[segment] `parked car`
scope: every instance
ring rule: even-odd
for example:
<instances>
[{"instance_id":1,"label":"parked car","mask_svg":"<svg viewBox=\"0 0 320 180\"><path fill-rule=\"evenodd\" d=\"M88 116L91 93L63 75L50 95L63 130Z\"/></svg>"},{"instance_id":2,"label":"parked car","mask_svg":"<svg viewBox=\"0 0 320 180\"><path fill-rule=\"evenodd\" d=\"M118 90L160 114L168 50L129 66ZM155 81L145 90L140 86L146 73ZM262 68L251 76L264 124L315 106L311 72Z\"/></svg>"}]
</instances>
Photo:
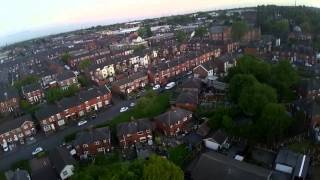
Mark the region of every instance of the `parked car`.
<instances>
[{"instance_id":1,"label":"parked car","mask_svg":"<svg viewBox=\"0 0 320 180\"><path fill-rule=\"evenodd\" d=\"M78 126L81 126L87 123L87 121L85 120L80 121L78 122Z\"/></svg>"},{"instance_id":2,"label":"parked car","mask_svg":"<svg viewBox=\"0 0 320 180\"><path fill-rule=\"evenodd\" d=\"M166 89L168 90L173 88L174 86L175 88L176 83L175 82L171 82L167 84L165 88Z\"/></svg>"},{"instance_id":3,"label":"parked car","mask_svg":"<svg viewBox=\"0 0 320 180\"><path fill-rule=\"evenodd\" d=\"M133 107L137 104L133 102L131 104L130 102L130 107Z\"/></svg>"},{"instance_id":4,"label":"parked car","mask_svg":"<svg viewBox=\"0 0 320 180\"><path fill-rule=\"evenodd\" d=\"M155 85L152 89L154 90L158 90L160 87L160 85L159 84Z\"/></svg>"},{"instance_id":5,"label":"parked car","mask_svg":"<svg viewBox=\"0 0 320 180\"><path fill-rule=\"evenodd\" d=\"M91 117L91 119L95 119L97 116L97 114L92 114Z\"/></svg>"},{"instance_id":6,"label":"parked car","mask_svg":"<svg viewBox=\"0 0 320 180\"><path fill-rule=\"evenodd\" d=\"M43 152L43 148L41 147L37 147L32 153L33 156L39 154L37 153Z\"/></svg>"},{"instance_id":7,"label":"parked car","mask_svg":"<svg viewBox=\"0 0 320 180\"><path fill-rule=\"evenodd\" d=\"M120 112L124 112L128 110L128 107L122 107L120 110Z\"/></svg>"}]
</instances>

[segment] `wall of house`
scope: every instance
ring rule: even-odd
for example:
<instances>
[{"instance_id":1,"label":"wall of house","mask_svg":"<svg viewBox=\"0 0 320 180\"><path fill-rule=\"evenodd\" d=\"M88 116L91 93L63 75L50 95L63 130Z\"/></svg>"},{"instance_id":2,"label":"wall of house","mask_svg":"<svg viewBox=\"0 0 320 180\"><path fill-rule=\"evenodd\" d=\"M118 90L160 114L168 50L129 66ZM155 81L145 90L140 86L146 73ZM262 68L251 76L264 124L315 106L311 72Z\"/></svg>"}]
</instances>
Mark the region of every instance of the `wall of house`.
<instances>
[{"instance_id":1,"label":"wall of house","mask_svg":"<svg viewBox=\"0 0 320 180\"><path fill-rule=\"evenodd\" d=\"M95 143L87 144L83 144L77 145L75 146L77 154L81 157L81 156L90 155L95 155L99 153L107 152L111 150L111 143L110 139L101 139L94 142Z\"/></svg>"},{"instance_id":2,"label":"wall of house","mask_svg":"<svg viewBox=\"0 0 320 180\"><path fill-rule=\"evenodd\" d=\"M137 142L141 142L149 140L147 139L152 139L152 131L149 129L144 131L138 133L138 132L134 134L125 135L120 137L118 137L120 145L125 148L126 148L136 143Z\"/></svg>"}]
</instances>

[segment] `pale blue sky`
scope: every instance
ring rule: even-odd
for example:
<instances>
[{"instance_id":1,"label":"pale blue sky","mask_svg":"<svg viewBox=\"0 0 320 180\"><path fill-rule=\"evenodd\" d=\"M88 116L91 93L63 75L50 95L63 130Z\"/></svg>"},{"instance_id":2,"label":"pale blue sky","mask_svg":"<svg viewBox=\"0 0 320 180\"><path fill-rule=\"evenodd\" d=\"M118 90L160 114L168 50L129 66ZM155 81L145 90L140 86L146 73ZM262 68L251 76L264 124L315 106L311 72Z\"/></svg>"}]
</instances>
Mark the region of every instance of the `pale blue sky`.
<instances>
[{"instance_id":1,"label":"pale blue sky","mask_svg":"<svg viewBox=\"0 0 320 180\"><path fill-rule=\"evenodd\" d=\"M89 25L93 25L111 23L122 21L133 20L137 18L141 18L175 14L200 10L204 10L237 7L251 6L261 4L294 5L294 0L221 0L223 1L217 0L0 0L0 42L2 37L7 37L14 34L26 31L41 31L45 29L54 32L64 31L71 28L88 27ZM320 7L320 0L297 0L297 4L301 4L306 5Z\"/></svg>"}]
</instances>

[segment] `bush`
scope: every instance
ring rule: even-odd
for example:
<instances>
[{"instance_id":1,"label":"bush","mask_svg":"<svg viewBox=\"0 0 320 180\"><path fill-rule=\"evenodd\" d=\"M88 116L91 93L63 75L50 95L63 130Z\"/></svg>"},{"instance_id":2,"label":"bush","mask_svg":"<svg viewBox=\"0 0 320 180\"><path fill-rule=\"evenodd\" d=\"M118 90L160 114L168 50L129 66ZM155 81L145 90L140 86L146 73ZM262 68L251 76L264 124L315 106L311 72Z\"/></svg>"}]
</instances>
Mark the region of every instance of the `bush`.
<instances>
[{"instance_id":1,"label":"bush","mask_svg":"<svg viewBox=\"0 0 320 180\"><path fill-rule=\"evenodd\" d=\"M172 148L169 149L169 160L171 161L178 166L181 167L183 166L187 157L189 153L188 149L187 149L186 145L183 144L176 147Z\"/></svg>"},{"instance_id":2,"label":"bush","mask_svg":"<svg viewBox=\"0 0 320 180\"><path fill-rule=\"evenodd\" d=\"M73 133L72 133L64 137L64 141L67 143L73 141L76 137L77 132Z\"/></svg>"},{"instance_id":3,"label":"bush","mask_svg":"<svg viewBox=\"0 0 320 180\"><path fill-rule=\"evenodd\" d=\"M30 173L31 172L31 168L28 160L22 160L15 162L11 167L12 170L15 170L19 168L20 169L26 170Z\"/></svg>"}]
</instances>

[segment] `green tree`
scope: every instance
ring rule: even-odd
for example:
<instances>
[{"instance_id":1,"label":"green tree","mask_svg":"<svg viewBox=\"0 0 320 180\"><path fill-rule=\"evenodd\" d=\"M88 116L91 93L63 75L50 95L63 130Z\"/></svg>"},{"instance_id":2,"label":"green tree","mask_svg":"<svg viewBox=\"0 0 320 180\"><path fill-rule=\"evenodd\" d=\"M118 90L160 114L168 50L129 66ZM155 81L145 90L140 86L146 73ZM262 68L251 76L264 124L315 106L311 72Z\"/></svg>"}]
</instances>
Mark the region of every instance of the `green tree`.
<instances>
[{"instance_id":1,"label":"green tree","mask_svg":"<svg viewBox=\"0 0 320 180\"><path fill-rule=\"evenodd\" d=\"M80 75L79 77L78 75L78 80L81 86L84 87L88 87L90 85L90 81L86 76Z\"/></svg>"},{"instance_id":2,"label":"green tree","mask_svg":"<svg viewBox=\"0 0 320 180\"><path fill-rule=\"evenodd\" d=\"M248 26L246 22L242 21L237 21L232 24L232 32L231 30L232 39L238 41L242 39L245 34L248 30Z\"/></svg>"},{"instance_id":3,"label":"green tree","mask_svg":"<svg viewBox=\"0 0 320 180\"><path fill-rule=\"evenodd\" d=\"M184 175L182 170L177 166L163 157L157 156L153 155L155 156L152 156L145 162L144 166L143 175L143 179L146 180L182 180L184 179Z\"/></svg>"},{"instance_id":4,"label":"green tree","mask_svg":"<svg viewBox=\"0 0 320 180\"><path fill-rule=\"evenodd\" d=\"M277 102L277 96L275 90L271 87L265 84L257 83L254 84L254 85L246 87L243 89L240 95L239 102L239 106L243 112L245 114L248 116L252 116L256 117L260 115L261 112L265 105L269 103L273 103Z\"/></svg>"},{"instance_id":5,"label":"green tree","mask_svg":"<svg viewBox=\"0 0 320 180\"><path fill-rule=\"evenodd\" d=\"M228 92L230 97L233 102L237 103L241 93L244 87L252 86L253 85L258 82L254 76L250 74L238 74L234 76L233 77L230 81L229 85L229 89Z\"/></svg>"},{"instance_id":6,"label":"green tree","mask_svg":"<svg viewBox=\"0 0 320 180\"><path fill-rule=\"evenodd\" d=\"M61 60L66 64L68 64L68 62L71 58L71 55L69 53L65 53L61 56Z\"/></svg>"},{"instance_id":7,"label":"green tree","mask_svg":"<svg viewBox=\"0 0 320 180\"><path fill-rule=\"evenodd\" d=\"M144 38L151 37L152 35L151 27L148 25L143 26L145 27L140 27L138 30L138 35Z\"/></svg>"},{"instance_id":8,"label":"green tree","mask_svg":"<svg viewBox=\"0 0 320 180\"><path fill-rule=\"evenodd\" d=\"M223 125L222 123L224 116L229 116L230 112L229 109L228 109L224 107L217 107L214 111L212 116L209 118L209 122L208 123L210 127L210 128L214 129L218 129L222 127Z\"/></svg>"},{"instance_id":9,"label":"green tree","mask_svg":"<svg viewBox=\"0 0 320 180\"><path fill-rule=\"evenodd\" d=\"M187 35L184 31L178 30L180 31L176 31L175 34L176 38L179 43L182 43L186 41L187 39Z\"/></svg>"},{"instance_id":10,"label":"green tree","mask_svg":"<svg viewBox=\"0 0 320 180\"><path fill-rule=\"evenodd\" d=\"M286 36L289 32L289 21L284 19L285 20L279 20L274 22L273 25L273 30L275 35L282 38L285 38Z\"/></svg>"},{"instance_id":11,"label":"green tree","mask_svg":"<svg viewBox=\"0 0 320 180\"><path fill-rule=\"evenodd\" d=\"M285 107L279 104L271 103L265 106L262 112L261 116L258 120L257 124L256 125L256 129L258 133L260 140L265 140L270 143L278 140L286 134L292 122L292 119L291 119L286 111Z\"/></svg>"},{"instance_id":12,"label":"green tree","mask_svg":"<svg viewBox=\"0 0 320 180\"><path fill-rule=\"evenodd\" d=\"M195 37L203 38L204 37L208 34L208 29L206 27L200 26L202 27L198 27L195 31Z\"/></svg>"},{"instance_id":13,"label":"green tree","mask_svg":"<svg viewBox=\"0 0 320 180\"><path fill-rule=\"evenodd\" d=\"M82 61L79 63L79 68L82 70L84 70L88 68L92 63L93 62L88 59L86 59Z\"/></svg>"}]
</instances>

